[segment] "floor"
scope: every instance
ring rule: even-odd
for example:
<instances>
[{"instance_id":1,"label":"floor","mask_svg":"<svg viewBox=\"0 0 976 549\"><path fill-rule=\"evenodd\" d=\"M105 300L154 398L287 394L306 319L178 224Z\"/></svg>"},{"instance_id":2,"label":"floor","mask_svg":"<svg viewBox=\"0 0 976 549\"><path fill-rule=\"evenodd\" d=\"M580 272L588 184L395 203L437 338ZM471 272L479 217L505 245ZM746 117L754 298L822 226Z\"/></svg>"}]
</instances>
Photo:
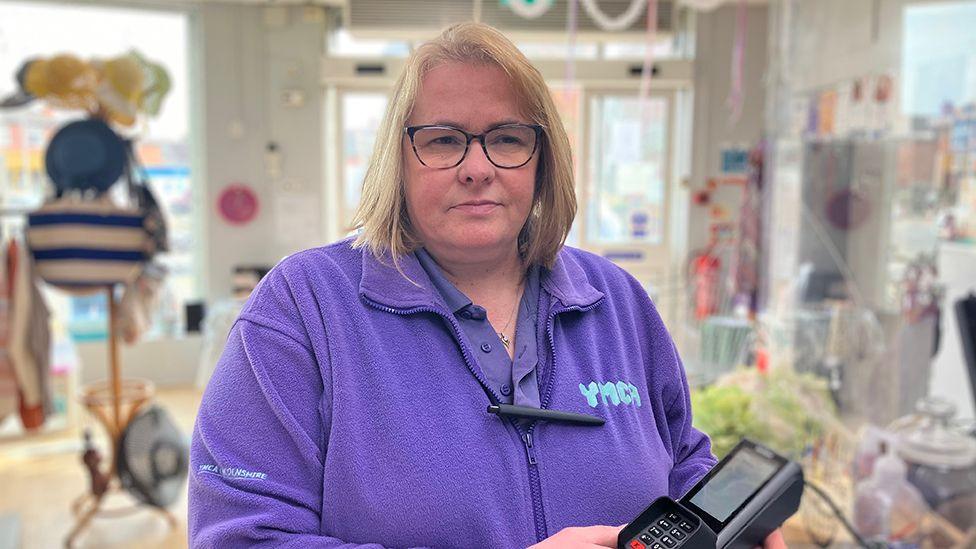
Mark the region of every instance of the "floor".
<instances>
[{"instance_id":1,"label":"floor","mask_svg":"<svg viewBox=\"0 0 976 549\"><path fill-rule=\"evenodd\" d=\"M88 490L88 475L80 460L81 431L85 426L98 430L97 423L85 417L76 428L35 438L0 443L0 517L16 516L20 519L19 533L21 549L61 547L74 522L70 507L72 500ZM178 528L172 529L160 514L145 507L121 518L96 518L76 540L74 547L109 549L137 547L151 549L186 548L186 493L170 509L178 520ZM156 399L168 412L188 438L201 395L197 388L158 389ZM133 500L121 493L108 498L108 508L131 508ZM105 436L100 431L95 443L104 450Z\"/></svg>"}]
</instances>

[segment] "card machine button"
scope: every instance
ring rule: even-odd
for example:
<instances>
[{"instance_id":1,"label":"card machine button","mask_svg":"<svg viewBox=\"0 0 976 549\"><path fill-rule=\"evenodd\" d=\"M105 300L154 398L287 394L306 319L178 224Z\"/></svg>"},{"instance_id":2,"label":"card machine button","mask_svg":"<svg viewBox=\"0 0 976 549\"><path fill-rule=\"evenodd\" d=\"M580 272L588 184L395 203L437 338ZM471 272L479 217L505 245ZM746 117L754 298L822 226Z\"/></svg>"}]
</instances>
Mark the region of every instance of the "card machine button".
<instances>
[{"instance_id":1,"label":"card machine button","mask_svg":"<svg viewBox=\"0 0 976 549\"><path fill-rule=\"evenodd\" d=\"M669 512L666 516L667 519L673 522L678 521L680 517L679 516L679 515L673 512Z\"/></svg>"},{"instance_id":2,"label":"card machine button","mask_svg":"<svg viewBox=\"0 0 976 549\"><path fill-rule=\"evenodd\" d=\"M673 538L680 541L686 537L686 534L679 529L677 528L673 528L669 533Z\"/></svg>"},{"instance_id":3,"label":"card machine button","mask_svg":"<svg viewBox=\"0 0 976 549\"><path fill-rule=\"evenodd\" d=\"M642 542L647 543L651 543L654 539L649 535L645 533L640 535L639 538Z\"/></svg>"},{"instance_id":4,"label":"card machine button","mask_svg":"<svg viewBox=\"0 0 976 549\"><path fill-rule=\"evenodd\" d=\"M671 523L663 519L661 519L657 521L657 525L659 526L666 531L670 529L672 525L671 524Z\"/></svg>"},{"instance_id":5,"label":"card machine button","mask_svg":"<svg viewBox=\"0 0 976 549\"><path fill-rule=\"evenodd\" d=\"M646 547L644 544L637 540L632 540L630 543L630 548L633 549L646 549Z\"/></svg>"},{"instance_id":6,"label":"card machine button","mask_svg":"<svg viewBox=\"0 0 976 549\"><path fill-rule=\"evenodd\" d=\"M677 542L669 536L666 535L661 538L661 541L666 547L671 548L675 547L677 544Z\"/></svg>"},{"instance_id":7,"label":"card machine button","mask_svg":"<svg viewBox=\"0 0 976 549\"><path fill-rule=\"evenodd\" d=\"M656 542L651 545L651 549L665 549L665 547L660 543Z\"/></svg>"},{"instance_id":8,"label":"card machine button","mask_svg":"<svg viewBox=\"0 0 976 549\"><path fill-rule=\"evenodd\" d=\"M652 526L648 531L651 535L657 538L658 538L664 534L664 532L656 526Z\"/></svg>"},{"instance_id":9,"label":"card machine button","mask_svg":"<svg viewBox=\"0 0 976 549\"><path fill-rule=\"evenodd\" d=\"M682 529L689 533L694 529L693 525L688 522L689 521L684 521L684 520L680 522L678 526Z\"/></svg>"}]
</instances>

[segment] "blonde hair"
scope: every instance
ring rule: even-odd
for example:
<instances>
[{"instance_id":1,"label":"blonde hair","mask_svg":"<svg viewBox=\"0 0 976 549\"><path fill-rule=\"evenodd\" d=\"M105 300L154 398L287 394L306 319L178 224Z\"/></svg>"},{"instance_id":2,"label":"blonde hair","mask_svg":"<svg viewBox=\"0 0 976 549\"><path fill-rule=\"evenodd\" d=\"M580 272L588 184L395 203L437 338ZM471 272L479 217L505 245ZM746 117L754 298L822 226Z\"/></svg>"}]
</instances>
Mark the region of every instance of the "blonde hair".
<instances>
[{"instance_id":1,"label":"blonde hair","mask_svg":"<svg viewBox=\"0 0 976 549\"><path fill-rule=\"evenodd\" d=\"M377 259L389 253L398 267L399 259L421 245L411 226L406 206L402 172L403 150L403 128L410 116L423 78L434 67L453 62L494 65L502 69L510 79L524 115L545 128L537 153L540 157L537 168L533 207L518 237L519 252L526 265L538 264L551 268L567 236L576 212L573 165L569 141L548 88L541 74L511 41L496 29L480 23L460 23L447 28L441 35L417 48L407 60L397 82L379 130L364 179L361 202L353 220L353 228L361 231L352 245L356 247L366 246Z\"/></svg>"}]
</instances>

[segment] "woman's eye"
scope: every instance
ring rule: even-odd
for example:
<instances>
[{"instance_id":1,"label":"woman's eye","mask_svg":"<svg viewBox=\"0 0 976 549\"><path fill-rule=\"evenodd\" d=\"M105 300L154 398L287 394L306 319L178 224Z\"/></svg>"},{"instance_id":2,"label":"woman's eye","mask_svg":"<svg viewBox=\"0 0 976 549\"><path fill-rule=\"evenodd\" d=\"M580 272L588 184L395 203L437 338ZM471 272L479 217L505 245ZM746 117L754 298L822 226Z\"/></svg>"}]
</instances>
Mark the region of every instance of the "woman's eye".
<instances>
[{"instance_id":1,"label":"woman's eye","mask_svg":"<svg viewBox=\"0 0 976 549\"><path fill-rule=\"evenodd\" d=\"M502 135L495 137L491 142L497 144L510 145L519 145L523 143L522 139L517 136L511 135Z\"/></svg>"},{"instance_id":2,"label":"woman's eye","mask_svg":"<svg viewBox=\"0 0 976 549\"><path fill-rule=\"evenodd\" d=\"M433 139L429 144L442 145L452 145L460 143L457 138L452 136L444 136Z\"/></svg>"}]
</instances>

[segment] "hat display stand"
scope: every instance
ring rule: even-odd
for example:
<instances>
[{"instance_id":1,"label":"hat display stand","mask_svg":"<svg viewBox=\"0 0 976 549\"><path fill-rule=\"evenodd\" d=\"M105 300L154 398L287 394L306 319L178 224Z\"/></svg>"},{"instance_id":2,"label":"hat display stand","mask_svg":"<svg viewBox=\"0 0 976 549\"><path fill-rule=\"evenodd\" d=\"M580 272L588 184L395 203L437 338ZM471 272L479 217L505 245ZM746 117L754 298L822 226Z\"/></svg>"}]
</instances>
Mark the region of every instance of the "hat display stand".
<instances>
[{"instance_id":1,"label":"hat display stand","mask_svg":"<svg viewBox=\"0 0 976 549\"><path fill-rule=\"evenodd\" d=\"M115 459L119 452L122 435L133 418L152 401L155 391L154 385L147 380L122 379L119 355L119 336L118 329L119 305L115 298L114 286L105 287L109 313L108 353L109 363L109 376L107 380L87 385L82 390L82 403L104 428L111 442L111 455L107 472L101 472L107 479L107 488L101 489L95 487L99 483L93 482L91 489L74 500L70 508L75 517L75 523L65 540L65 547L71 547L79 536L91 523L95 517L111 518L123 516L148 508L162 515L173 530L178 527L178 520L168 509L140 503L116 508L107 508L105 504L108 496L114 493L124 492Z\"/></svg>"},{"instance_id":2,"label":"hat display stand","mask_svg":"<svg viewBox=\"0 0 976 549\"><path fill-rule=\"evenodd\" d=\"M153 400L155 388L148 380L124 379L121 374L119 308L115 290L122 281L110 279L91 289L105 292L108 305L108 379L81 387L81 402L108 434L110 455L105 460L87 439L82 459L90 475L89 490L75 499L70 506L76 521L64 541L66 547L71 547L96 517L111 518L125 516L145 507L160 513L173 529L179 524L175 516L162 506L148 505L127 491L119 470L118 459L123 438L129 425ZM99 116L66 124L53 137L46 152L46 169L59 195L68 192L99 196L107 192L124 173L128 161L125 141ZM131 505L111 507L108 503L109 497L122 491L133 500Z\"/></svg>"},{"instance_id":3,"label":"hat display stand","mask_svg":"<svg viewBox=\"0 0 976 549\"><path fill-rule=\"evenodd\" d=\"M162 64L149 60L134 50L113 58L84 61L71 54L25 60L16 74L18 89L13 95L0 99L0 109L20 108L36 100L45 101L50 108L87 111L87 117L64 124L48 143L44 159L45 169L55 189L54 199L96 199L105 195L129 167L128 144L113 128L131 128L144 116L158 116L163 102L171 87L170 77ZM150 505L128 490L124 478L126 465L118 464L129 424L151 405L156 389L148 380L122 379L120 353L120 306L114 294L122 279L118 270L99 271L92 257L83 257L81 263L90 268L65 286L51 283L55 287L76 293L105 292L108 304L108 379L81 387L80 401L107 433L110 447L107 461L92 445L89 431L85 431L86 448L81 458L90 475L90 489L70 503L75 522L64 541L69 548L96 517L118 517L146 506L161 514L173 529L180 523L163 505ZM125 492L136 504L127 507L109 508L107 497L117 492ZM74 254L103 251L98 246L78 248L56 237L53 242ZM120 230L117 223L100 227L102 234L110 234L116 247ZM44 223L54 226L79 222L45 219Z\"/></svg>"}]
</instances>

